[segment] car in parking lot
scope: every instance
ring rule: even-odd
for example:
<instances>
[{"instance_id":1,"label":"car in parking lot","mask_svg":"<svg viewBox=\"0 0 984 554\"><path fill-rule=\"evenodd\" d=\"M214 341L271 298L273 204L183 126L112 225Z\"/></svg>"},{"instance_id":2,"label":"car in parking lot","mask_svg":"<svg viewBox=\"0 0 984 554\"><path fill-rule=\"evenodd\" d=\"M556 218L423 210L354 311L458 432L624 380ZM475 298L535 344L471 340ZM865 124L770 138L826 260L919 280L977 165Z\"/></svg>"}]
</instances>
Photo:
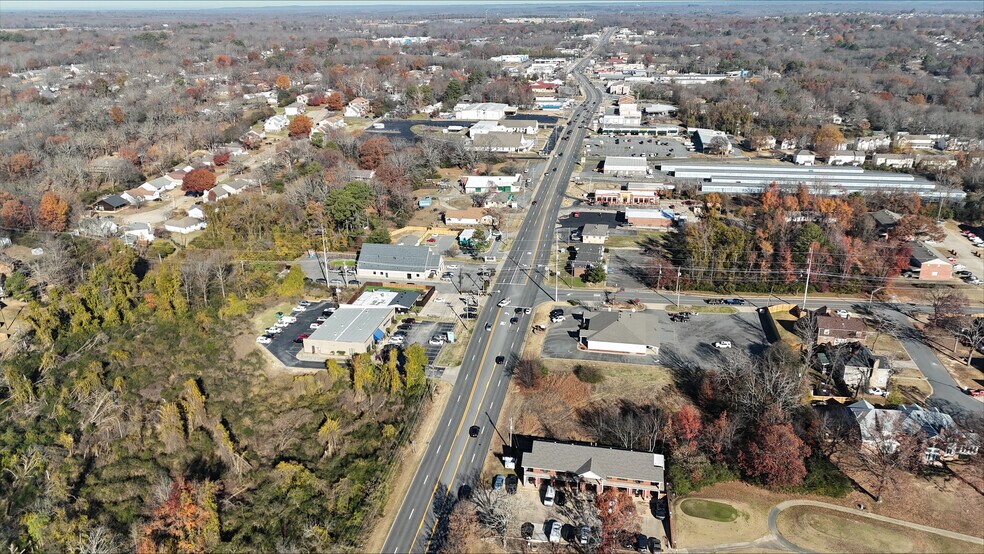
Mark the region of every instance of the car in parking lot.
<instances>
[{"instance_id":1,"label":"car in parking lot","mask_svg":"<svg viewBox=\"0 0 984 554\"><path fill-rule=\"evenodd\" d=\"M275 322L274 326L278 328L284 328L288 326L293 322L289 321L288 322L288 318L285 317ZM293 321L296 322L296 318L295 321Z\"/></svg>"},{"instance_id":2,"label":"car in parking lot","mask_svg":"<svg viewBox=\"0 0 984 554\"><path fill-rule=\"evenodd\" d=\"M429 339L428 344L438 346L444 345L445 341L444 337L440 335L435 335Z\"/></svg>"},{"instance_id":3,"label":"car in parking lot","mask_svg":"<svg viewBox=\"0 0 984 554\"><path fill-rule=\"evenodd\" d=\"M302 300L298 302L298 306L307 307L311 305L311 302L304 300Z\"/></svg>"},{"instance_id":4,"label":"car in parking lot","mask_svg":"<svg viewBox=\"0 0 984 554\"><path fill-rule=\"evenodd\" d=\"M398 345L402 345L405 341L406 337L404 336L396 335L392 335L389 340L390 344Z\"/></svg>"},{"instance_id":5,"label":"car in parking lot","mask_svg":"<svg viewBox=\"0 0 984 554\"><path fill-rule=\"evenodd\" d=\"M329 316L322 315L317 318L316 321L320 323L327 321L328 317Z\"/></svg>"},{"instance_id":6,"label":"car in parking lot","mask_svg":"<svg viewBox=\"0 0 984 554\"><path fill-rule=\"evenodd\" d=\"M295 339L293 339L294 344L295 343L302 343L304 339L308 338L310 335L307 333L302 333L297 335Z\"/></svg>"},{"instance_id":7,"label":"car in parking lot","mask_svg":"<svg viewBox=\"0 0 984 554\"><path fill-rule=\"evenodd\" d=\"M273 340L269 337L265 335L261 335L256 338L256 342L260 344L271 344Z\"/></svg>"},{"instance_id":8,"label":"car in parking lot","mask_svg":"<svg viewBox=\"0 0 984 554\"><path fill-rule=\"evenodd\" d=\"M309 329L313 329L312 330L316 329L320 327L322 323L317 321L314 322L313 322L309 325Z\"/></svg>"},{"instance_id":9,"label":"car in parking lot","mask_svg":"<svg viewBox=\"0 0 984 554\"><path fill-rule=\"evenodd\" d=\"M341 280L343 279L334 278L329 281L329 284L336 285L342 285L345 283Z\"/></svg>"},{"instance_id":10,"label":"car in parking lot","mask_svg":"<svg viewBox=\"0 0 984 554\"><path fill-rule=\"evenodd\" d=\"M305 306L297 305L299 306L294 306L291 311L297 313L306 311L306 307Z\"/></svg>"},{"instance_id":11,"label":"car in parking lot","mask_svg":"<svg viewBox=\"0 0 984 554\"><path fill-rule=\"evenodd\" d=\"M713 347L720 349L729 349L733 347L731 341L717 341L713 343Z\"/></svg>"},{"instance_id":12,"label":"car in parking lot","mask_svg":"<svg viewBox=\"0 0 984 554\"><path fill-rule=\"evenodd\" d=\"M566 319L564 315L557 315L552 317L551 318L551 322L555 323L564 322Z\"/></svg>"}]
</instances>

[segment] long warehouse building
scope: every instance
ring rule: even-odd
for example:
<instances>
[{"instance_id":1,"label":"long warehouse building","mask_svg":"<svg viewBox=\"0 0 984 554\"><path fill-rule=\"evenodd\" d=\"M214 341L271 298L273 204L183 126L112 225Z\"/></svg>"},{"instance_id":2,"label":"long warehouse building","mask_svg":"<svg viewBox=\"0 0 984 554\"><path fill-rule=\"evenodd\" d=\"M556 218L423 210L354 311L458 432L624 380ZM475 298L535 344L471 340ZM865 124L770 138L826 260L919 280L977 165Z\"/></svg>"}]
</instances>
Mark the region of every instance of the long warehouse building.
<instances>
[{"instance_id":1,"label":"long warehouse building","mask_svg":"<svg viewBox=\"0 0 984 554\"><path fill-rule=\"evenodd\" d=\"M794 188L802 184L808 187L816 195L842 195L854 193L895 192L912 192L926 198L946 198L958 200L965 198L965 192L958 190L939 190L934 182L910 174L878 171L867 171L861 168L846 166L807 167L775 164L689 163L666 162L660 165L660 170L676 178L701 180L701 191L705 193L755 194L763 192L774 183L782 187Z\"/></svg>"}]
</instances>

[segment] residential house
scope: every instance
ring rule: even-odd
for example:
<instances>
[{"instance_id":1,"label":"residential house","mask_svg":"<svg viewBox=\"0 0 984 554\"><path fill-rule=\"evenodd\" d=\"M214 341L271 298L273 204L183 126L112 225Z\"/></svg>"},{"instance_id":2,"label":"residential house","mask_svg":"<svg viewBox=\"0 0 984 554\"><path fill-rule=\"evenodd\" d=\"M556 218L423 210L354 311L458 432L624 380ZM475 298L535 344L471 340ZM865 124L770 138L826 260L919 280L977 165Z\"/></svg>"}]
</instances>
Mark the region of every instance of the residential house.
<instances>
[{"instance_id":1,"label":"residential house","mask_svg":"<svg viewBox=\"0 0 984 554\"><path fill-rule=\"evenodd\" d=\"M897 146L901 148L920 149L933 149L938 139L946 135L915 135L905 132L897 132L895 138L895 142Z\"/></svg>"},{"instance_id":2,"label":"residential house","mask_svg":"<svg viewBox=\"0 0 984 554\"><path fill-rule=\"evenodd\" d=\"M313 126L310 135L314 135L316 133L322 133L327 134L330 129L344 129L346 125L343 116L339 114L334 115L330 116L323 119Z\"/></svg>"},{"instance_id":3,"label":"residential house","mask_svg":"<svg viewBox=\"0 0 984 554\"><path fill-rule=\"evenodd\" d=\"M458 225L463 226L494 225L494 218L484 212L483 208L472 207L461 210L447 210L444 214L444 219L445 225L452 226Z\"/></svg>"},{"instance_id":4,"label":"residential house","mask_svg":"<svg viewBox=\"0 0 984 554\"><path fill-rule=\"evenodd\" d=\"M206 201L211 202L216 202L230 196L237 195L249 188L258 185L258 181L250 179L237 179L230 182L219 184L208 191L205 196Z\"/></svg>"},{"instance_id":5,"label":"residential house","mask_svg":"<svg viewBox=\"0 0 984 554\"><path fill-rule=\"evenodd\" d=\"M582 227L581 234L581 241L586 244L593 244L604 245L607 240L609 233L609 226L604 224L587 224Z\"/></svg>"},{"instance_id":6,"label":"residential house","mask_svg":"<svg viewBox=\"0 0 984 554\"><path fill-rule=\"evenodd\" d=\"M124 242L130 245L134 244L137 242L152 242L155 238L152 227L146 223L131 223L123 228L123 237Z\"/></svg>"},{"instance_id":7,"label":"residential house","mask_svg":"<svg viewBox=\"0 0 984 554\"><path fill-rule=\"evenodd\" d=\"M146 184L127 190L119 195L132 205L137 205L145 202L159 200L160 198L160 191L152 188L150 188Z\"/></svg>"},{"instance_id":8,"label":"residential house","mask_svg":"<svg viewBox=\"0 0 984 554\"><path fill-rule=\"evenodd\" d=\"M285 115L277 114L266 120L264 124L264 131L269 132L278 132L289 126L289 119Z\"/></svg>"},{"instance_id":9,"label":"residential house","mask_svg":"<svg viewBox=\"0 0 984 554\"><path fill-rule=\"evenodd\" d=\"M365 170L355 169L347 171L349 180L355 180L359 181L368 182L372 180L375 176L375 170Z\"/></svg>"},{"instance_id":10,"label":"residential house","mask_svg":"<svg viewBox=\"0 0 984 554\"><path fill-rule=\"evenodd\" d=\"M462 231L457 238L457 242L463 247L473 247L477 237L485 240L486 241L491 241L493 237L491 230L478 230L471 228Z\"/></svg>"},{"instance_id":11,"label":"residential house","mask_svg":"<svg viewBox=\"0 0 984 554\"><path fill-rule=\"evenodd\" d=\"M205 213L202 206L201 202L197 202L188 208L187 212L189 216L197 219L204 220L205 218Z\"/></svg>"},{"instance_id":12,"label":"residential house","mask_svg":"<svg viewBox=\"0 0 984 554\"><path fill-rule=\"evenodd\" d=\"M887 133L881 132L876 132L869 136L857 137L854 141L854 146L855 150L866 152L874 152L878 150L883 150L888 149L891 145L891 138Z\"/></svg>"},{"instance_id":13,"label":"residential house","mask_svg":"<svg viewBox=\"0 0 984 554\"><path fill-rule=\"evenodd\" d=\"M847 165L858 166L864 163L866 159L866 155L864 152L856 150L836 150L831 153L826 160L829 165Z\"/></svg>"},{"instance_id":14,"label":"residential house","mask_svg":"<svg viewBox=\"0 0 984 554\"><path fill-rule=\"evenodd\" d=\"M175 174L178 178L172 177L170 173L147 182L142 185L146 188L155 190L161 193L165 191L172 190L182 183L184 176L187 172L182 170L170 172Z\"/></svg>"},{"instance_id":15,"label":"residential house","mask_svg":"<svg viewBox=\"0 0 984 554\"><path fill-rule=\"evenodd\" d=\"M585 314L586 319L579 331L579 342L585 350L625 354L646 355L651 349L654 354L658 354L659 344L656 339L656 323L655 316L645 312L611 311L595 313L589 316Z\"/></svg>"},{"instance_id":16,"label":"residential house","mask_svg":"<svg viewBox=\"0 0 984 554\"><path fill-rule=\"evenodd\" d=\"M604 258L604 249L603 245L597 244L580 244L569 248L569 258L567 266L568 271L575 277L579 278L589 269L596 266L600 266L607 271Z\"/></svg>"},{"instance_id":17,"label":"residential house","mask_svg":"<svg viewBox=\"0 0 984 554\"><path fill-rule=\"evenodd\" d=\"M521 190L521 174L517 174L510 176L465 176L460 179L464 194L480 194L490 192L516 192Z\"/></svg>"},{"instance_id":18,"label":"residential house","mask_svg":"<svg viewBox=\"0 0 984 554\"><path fill-rule=\"evenodd\" d=\"M675 217L671 212L655 209L625 208L624 217L629 226L640 228L661 229L668 229L672 227Z\"/></svg>"},{"instance_id":19,"label":"residential house","mask_svg":"<svg viewBox=\"0 0 984 554\"><path fill-rule=\"evenodd\" d=\"M251 130L239 137L239 142L248 149L258 149L266 138L265 133L261 133L253 130Z\"/></svg>"},{"instance_id":20,"label":"residential house","mask_svg":"<svg viewBox=\"0 0 984 554\"><path fill-rule=\"evenodd\" d=\"M815 165L816 157L814 153L808 150L800 150L793 155L793 162L798 165Z\"/></svg>"},{"instance_id":21,"label":"residential house","mask_svg":"<svg viewBox=\"0 0 984 554\"><path fill-rule=\"evenodd\" d=\"M582 491L590 490L597 494L609 489L625 490L645 500L657 496L665 489L664 483L665 461L663 454L540 440L533 440L530 452L523 453L521 463L524 484L539 490L544 483L551 483L557 486L573 486Z\"/></svg>"},{"instance_id":22,"label":"residential house","mask_svg":"<svg viewBox=\"0 0 984 554\"><path fill-rule=\"evenodd\" d=\"M482 103L460 103L454 106L453 110L455 119L468 120L487 120L498 121L505 118L506 112L509 107L507 104L487 102Z\"/></svg>"},{"instance_id":23,"label":"residential house","mask_svg":"<svg viewBox=\"0 0 984 554\"><path fill-rule=\"evenodd\" d=\"M910 264L911 268L918 273L918 280L937 281L948 280L952 278L953 265L944 257L940 255L937 251L924 243L915 241L909 243L911 249Z\"/></svg>"},{"instance_id":24,"label":"residential house","mask_svg":"<svg viewBox=\"0 0 984 554\"><path fill-rule=\"evenodd\" d=\"M877 230L881 233L889 233L898 223L902 219L901 215L890 210L884 209L867 214L874 220Z\"/></svg>"},{"instance_id":25,"label":"residential house","mask_svg":"<svg viewBox=\"0 0 984 554\"><path fill-rule=\"evenodd\" d=\"M529 152L535 144L535 140L521 133L492 131L476 135L470 141L469 147L471 150L491 152Z\"/></svg>"},{"instance_id":26,"label":"residential house","mask_svg":"<svg viewBox=\"0 0 984 554\"><path fill-rule=\"evenodd\" d=\"M511 192L504 191L493 193L487 196L482 204L482 207L487 209L492 208L509 208L513 209L518 208L518 204L513 193Z\"/></svg>"},{"instance_id":27,"label":"residential house","mask_svg":"<svg viewBox=\"0 0 984 554\"><path fill-rule=\"evenodd\" d=\"M605 175L632 177L644 177L651 172L645 157L632 157L606 156L604 163L603 170Z\"/></svg>"},{"instance_id":28,"label":"residential house","mask_svg":"<svg viewBox=\"0 0 984 554\"><path fill-rule=\"evenodd\" d=\"M867 337L867 330L865 325L860 318L850 317L844 318L844 317L825 315L816 315L817 327L817 344L831 344L838 345L850 342L863 342Z\"/></svg>"},{"instance_id":29,"label":"residential house","mask_svg":"<svg viewBox=\"0 0 984 554\"><path fill-rule=\"evenodd\" d=\"M343 113L345 117L367 117L371 112L371 105L368 99L357 97L350 101L345 108Z\"/></svg>"},{"instance_id":30,"label":"residential house","mask_svg":"<svg viewBox=\"0 0 984 554\"><path fill-rule=\"evenodd\" d=\"M82 236L107 238L117 236L119 231L118 225L111 218L97 217L84 217L80 219L78 227L78 234Z\"/></svg>"},{"instance_id":31,"label":"residential house","mask_svg":"<svg viewBox=\"0 0 984 554\"><path fill-rule=\"evenodd\" d=\"M320 326L303 339L303 353L325 357L348 358L355 354L370 352L374 344L383 339L387 327L391 325L396 312L396 306L371 306L343 304Z\"/></svg>"},{"instance_id":32,"label":"residential house","mask_svg":"<svg viewBox=\"0 0 984 554\"><path fill-rule=\"evenodd\" d=\"M289 116L295 116L300 115L306 113L306 104L296 101L286 106L285 105L285 110L284 115Z\"/></svg>"},{"instance_id":33,"label":"residential house","mask_svg":"<svg viewBox=\"0 0 984 554\"><path fill-rule=\"evenodd\" d=\"M110 195L98 201L93 206L94 211L106 212L115 212L131 204L127 199L119 195Z\"/></svg>"},{"instance_id":34,"label":"residential house","mask_svg":"<svg viewBox=\"0 0 984 554\"><path fill-rule=\"evenodd\" d=\"M418 208L422 209L425 208L431 207L433 203L433 199L429 196L425 196L418 199Z\"/></svg>"},{"instance_id":35,"label":"residential house","mask_svg":"<svg viewBox=\"0 0 984 554\"><path fill-rule=\"evenodd\" d=\"M356 273L359 278L366 279L381 279L414 280L434 278L444 272L444 260L441 255L433 252L428 246L411 246L380 244L363 244L358 257L356 267Z\"/></svg>"},{"instance_id":36,"label":"residential house","mask_svg":"<svg viewBox=\"0 0 984 554\"><path fill-rule=\"evenodd\" d=\"M834 369L833 377L853 390L859 387L878 387L883 389L887 388L891 368L888 358L874 355L867 347L860 343L850 343L841 347L848 350L847 355L841 367Z\"/></svg>"},{"instance_id":37,"label":"residential house","mask_svg":"<svg viewBox=\"0 0 984 554\"><path fill-rule=\"evenodd\" d=\"M204 229L206 225L205 221L190 216L178 219L169 219L164 222L164 229L170 232L181 234L187 234Z\"/></svg>"},{"instance_id":38,"label":"residential house","mask_svg":"<svg viewBox=\"0 0 984 554\"><path fill-rule=\"evenodd\" d=\"M874 154L872 158L872 163L876 166L883 166L901 169L913 168L915 163L915 157L910 154Z\"/></svg>"},{"instance_id":39,"label":"residential house","mask_svg":"<svg viewBox=\"0 0 984 554\"><path fill-rule=\"evenodd\" d=\"M861 438L863 448L874 449L892 452L898 448L899 442L897 437L901 434L915 437L922 445L921 462L925 464L936 464L942 461L956 459L962 456L973 456L978 452L980 439L976 434L964 432L957 426L952 417L936 408L928 409L915 405L902 405L895 409L878 409L864 399L849 405L845 409L848 416L856 425Z\"/></svg>"},{"instance_id":40,"label":"residential house","mask_svg":"<svg viewBox=\"0 0 984 554\"><path fill-rule=\"evenodd\" d=\"M938 170L952 169L957 167L957 161L954 156L947 154L937 154L933 155L917 154L915 157L915 165L925 169Z\"/></svg>"}]
</instances>

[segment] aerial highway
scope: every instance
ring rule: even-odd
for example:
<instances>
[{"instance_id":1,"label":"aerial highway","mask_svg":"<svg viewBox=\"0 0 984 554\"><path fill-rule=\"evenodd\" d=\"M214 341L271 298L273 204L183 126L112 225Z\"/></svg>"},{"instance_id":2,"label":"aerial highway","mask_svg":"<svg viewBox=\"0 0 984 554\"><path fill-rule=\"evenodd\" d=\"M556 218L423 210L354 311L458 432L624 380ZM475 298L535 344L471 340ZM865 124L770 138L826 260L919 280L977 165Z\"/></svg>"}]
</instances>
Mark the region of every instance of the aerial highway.
<instances>
[{"instance_id":1,"label":"aerial highway","mask_svg":"<svg viewBox=\"0 0 984 554\"><path fill-rule=\"evenodd\" d=\"M548 158L542 177L534 193L534 200L499 272L488 301L480 313L449 401L413 479L384 545L385 553L425 552L436 546L431 540L438 522L437 506L446 505L446 500L455 497L461 485L472 481L480 472L494 432L504 435L509 431L494 428L508 389L510 369L518 358L532 316L521 309L553 299L553 288L543 287L543 269L549 265L554 239L556 221L566 187L574 170L586 129L602 98L602 93L581 73L593 52L578 62L572 70L584 93L584 101L573 110L562 134L569 134L568 140L558 140L553 155ZM478 437L469 437L469 428L479 426ZM597 44L605 44L610 33L605 33ZM519 317L519 322L513 326L508 323L511 317Z\"/></svg>"}]
</instances>

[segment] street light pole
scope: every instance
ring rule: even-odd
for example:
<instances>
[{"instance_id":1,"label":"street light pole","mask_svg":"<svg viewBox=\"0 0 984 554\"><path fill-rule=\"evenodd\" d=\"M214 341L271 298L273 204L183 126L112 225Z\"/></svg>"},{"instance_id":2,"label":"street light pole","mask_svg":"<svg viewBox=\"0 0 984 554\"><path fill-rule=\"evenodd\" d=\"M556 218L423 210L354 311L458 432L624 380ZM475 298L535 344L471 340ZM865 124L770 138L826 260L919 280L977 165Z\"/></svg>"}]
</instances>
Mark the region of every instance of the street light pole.
<instances>
[{"instance_id":1,"label":"street light pole","mask_svg":"<svg viewBox=\"0 0 984 554\"><path fill-rule=\"evenodd\" d=\"M811 273L812 259L812 246L811 246L808 253L808 263L806 279L804 291L803 304L803 309L806 310L807 308L807 298L808 292Z\"/></svg>"},{"instance_id":2,"label":"street light pole","mask_svg":"<svg viewBox=\"0 0 984 554\"><path fill-rule=\"evenodd\" d=\"M870 306L872 302L873 298L873 295L877 292L886 288L885 286L882 286L875 289L870 293L869 298L868 305Z\"/></svg>"},{"instance_id":3,"label":"street light pole","mask_svg":"<svg viewBox=\"0 0 984 554\"><path fill-rule=\"evenodd\" d=\"M678 269L677 275L676 290L676 307L679 308L680 306L680 279L682 272Z\"/></svg>"}]
</instances>

